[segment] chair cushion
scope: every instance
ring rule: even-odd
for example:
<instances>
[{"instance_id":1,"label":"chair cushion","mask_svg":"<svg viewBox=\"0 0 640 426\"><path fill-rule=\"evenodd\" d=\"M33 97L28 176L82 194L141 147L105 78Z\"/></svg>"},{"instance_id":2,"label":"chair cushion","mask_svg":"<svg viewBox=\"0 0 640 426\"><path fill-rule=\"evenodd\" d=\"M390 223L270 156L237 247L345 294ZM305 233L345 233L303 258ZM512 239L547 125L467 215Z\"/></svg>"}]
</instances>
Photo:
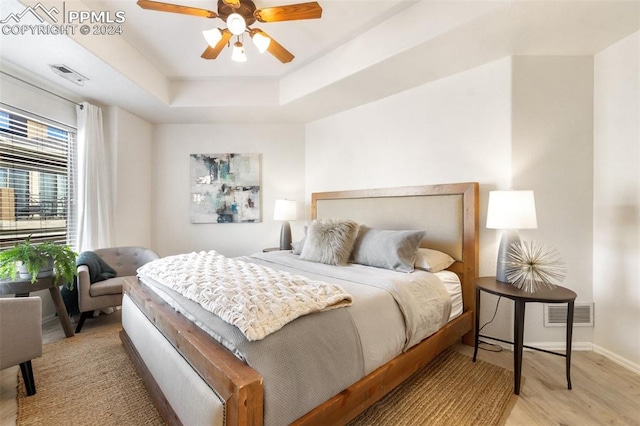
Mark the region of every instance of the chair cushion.
<instances>
[{"instance_id":1,"label":"chair cushion","mask_svg":"<svg viewBox=\"0 0 640 426\"><path fill-rule=\"evenodd\" d=\"M157 254L149 249L141 247L117 247L113 248L96 249L94 253L101 257L111 268L115 270L118 276L127 276L136 275L138 268L150 261L158 258Z\"/></svg>"},{"instance_id":2,"label":"chair cushion","mask_svg":"<svg viewBox=\"0 0 640 426\"><path fill-rule=\"evenodd\" d=\"M94 283L90 285L90 290L89 292L92 297L107 295L122 294L123 290L124 277L115 277L107 280Z\"/></svg>"}]
</instances>

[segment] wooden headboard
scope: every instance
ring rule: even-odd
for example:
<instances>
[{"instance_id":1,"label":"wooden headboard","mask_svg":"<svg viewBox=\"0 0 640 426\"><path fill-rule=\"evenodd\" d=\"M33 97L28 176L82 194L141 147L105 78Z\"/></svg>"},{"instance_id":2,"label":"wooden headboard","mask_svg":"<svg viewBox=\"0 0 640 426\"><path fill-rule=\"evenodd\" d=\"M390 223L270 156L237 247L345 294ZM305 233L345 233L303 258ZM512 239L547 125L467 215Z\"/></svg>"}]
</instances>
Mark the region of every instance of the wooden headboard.
<instances>
[{"instance_id":1,"label":"wooden headboard","mask_svg":"<svg viewBox=\"0 0 640 426\"><path fill-rule=\"evenodd\" d=\"M477 276L478 254L479 204L479 186L476 182L389 188L312 193L312 219L321 218L335 218L350 219L366 226L383 229L418 229L428 231L420 246L441 250L449 254L457 261L449 269L457 273L461 279L463 289L464 311L474 310L475 306L474 282Z\"/></svg>"}]
</instances>

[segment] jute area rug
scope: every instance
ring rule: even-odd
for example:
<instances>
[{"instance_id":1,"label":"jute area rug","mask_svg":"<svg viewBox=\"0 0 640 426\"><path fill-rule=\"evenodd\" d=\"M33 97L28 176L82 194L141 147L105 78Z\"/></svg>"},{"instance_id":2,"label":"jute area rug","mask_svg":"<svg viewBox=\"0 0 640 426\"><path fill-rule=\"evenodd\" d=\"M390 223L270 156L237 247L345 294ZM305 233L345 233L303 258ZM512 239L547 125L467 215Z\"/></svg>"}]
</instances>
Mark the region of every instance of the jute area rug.
<instances>
[{"instance_id":1,"label":"jute area rug","mask_svg":"<svg viewBox=\"0 0 640 426\"><path fill-rule=\"evenodd\" d=\"M81 333L73 337L45 345L42 357L33 361L37 394L27 398L20 373L19 375L17 425L163 425L162 421L123 347L119 337L119 323ZM488 363L480 361L473 363L470 358L453 351L446 351L415 376L385 397L352 422L351 426L382 425L501 425L505 420L516 400L512 393L513 373Z\"/></svg>"},{"instance_id":2,"label":"jute area rug","mask_svg":"<svg viewBox=\"0 0 640 426\"><path fill-rule=\"evenodd\" d=\"M72 337L44 345L43 356L32 361L36 386L36 394L27 398L21 376L19 372L17 425L119 425L164 425L162 419L156 410L146 390L126 352L119 337L120 323L87 330Z\"/></svg>"}]
</instances>

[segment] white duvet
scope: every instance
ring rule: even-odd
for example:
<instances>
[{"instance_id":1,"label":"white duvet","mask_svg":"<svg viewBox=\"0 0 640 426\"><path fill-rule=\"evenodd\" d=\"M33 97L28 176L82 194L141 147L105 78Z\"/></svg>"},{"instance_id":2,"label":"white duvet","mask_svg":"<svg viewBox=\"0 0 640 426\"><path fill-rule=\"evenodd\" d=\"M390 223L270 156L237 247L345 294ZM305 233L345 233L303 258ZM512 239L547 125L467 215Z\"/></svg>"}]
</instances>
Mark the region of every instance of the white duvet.
<instances>
[{"instance_id":1,"label":"white duvet","mask_svg":"<svg viewBox=\"0 0 640 426\"><path fill-rule=\"evenodd\" d=\"M152 261L138 269L138 274L152 279L178 292L229 323L234 325L251 341L260 340L278 330L291 321L304 315L350 305L353 298L338 285L309 279L305 277L236 259L227 258L213 251L170 256Z\"/></svg>"}]
</instances>

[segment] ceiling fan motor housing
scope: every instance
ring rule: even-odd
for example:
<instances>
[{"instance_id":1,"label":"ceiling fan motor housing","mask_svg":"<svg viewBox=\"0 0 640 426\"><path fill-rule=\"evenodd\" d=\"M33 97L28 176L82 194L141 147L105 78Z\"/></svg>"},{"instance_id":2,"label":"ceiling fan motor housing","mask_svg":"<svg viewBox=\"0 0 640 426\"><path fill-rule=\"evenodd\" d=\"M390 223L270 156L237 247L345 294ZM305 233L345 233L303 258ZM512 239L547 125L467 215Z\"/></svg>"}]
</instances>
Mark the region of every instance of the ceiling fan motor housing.
<instances>
[{"instance_id":1,"label":"ceiling fan motor housing","mask_svg":"<svg viewBox=\"0 0 640 426\"><path fill-rule=\"evenodd\" d=\"M240 0L239 6L235 8L227 4L222 0L218 0L218 15L225 23L229 15L233 13L237 13L241 15L245 20L247 26L254 24L256 20L254 14L256 7L252 0Z\"/></svg>"}]
</instances>

